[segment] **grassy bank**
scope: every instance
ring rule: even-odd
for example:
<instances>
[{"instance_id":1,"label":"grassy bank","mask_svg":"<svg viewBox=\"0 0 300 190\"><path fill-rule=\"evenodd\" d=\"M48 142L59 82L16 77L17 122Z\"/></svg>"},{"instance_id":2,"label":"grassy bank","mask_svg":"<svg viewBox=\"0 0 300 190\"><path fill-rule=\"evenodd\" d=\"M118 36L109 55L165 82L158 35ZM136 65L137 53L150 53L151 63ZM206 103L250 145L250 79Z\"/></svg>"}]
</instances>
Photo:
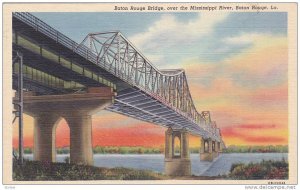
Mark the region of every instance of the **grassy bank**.
<instances>
[{"instance_id":1,"label":"grassy bank","mask_svg":"<svg viewBox=\"0 0 300 190\"><path fill-rule=\"evenodd\" d=\"M288 179L288 170L289 172L288 166L289 166L288 162L283 159L283 160L279 161L275 161L269 160L267 161L263 161L259 163L253 163L245 164L241 163L233 164L231 167L230 173L227 177L230 179L244 180L248 180L269 179Z\"/></svg>"},{"instance_id":2,"label":"grassy bank","mask_svg":"<svg viewBox=\"0 0 300 190\"><path fill-rule=\"evenodd\" d=\"M156 180L167 179L167 177L161 174L150 171L142 170L138 170L123 168L114 168L110 169L90 166L70 164L64 163L56 163L46 162L30 161L26 160L21 167L15 160L13 163L13 180L20 181L42 181L73 180Z\"/></svg>"},{"instance_id":3,"label":"grassy bank","mask_svg":"<svg viewBox=\"0 0 300 190\"><path fill-rule=\"evenodd\" d=\"M170 179L183 180L208 180L223 179L219 176L214 177L200 176L167 176L163 174L151 171L145 170L138 170L119 167L117 168L107 168L90 166L61 163L42 162L36 161L31 161L25 160L23 166L20 166L17 161L13 161L13 181L61 181L86 180L166 180Z\"/></svg>"}]
</instances>

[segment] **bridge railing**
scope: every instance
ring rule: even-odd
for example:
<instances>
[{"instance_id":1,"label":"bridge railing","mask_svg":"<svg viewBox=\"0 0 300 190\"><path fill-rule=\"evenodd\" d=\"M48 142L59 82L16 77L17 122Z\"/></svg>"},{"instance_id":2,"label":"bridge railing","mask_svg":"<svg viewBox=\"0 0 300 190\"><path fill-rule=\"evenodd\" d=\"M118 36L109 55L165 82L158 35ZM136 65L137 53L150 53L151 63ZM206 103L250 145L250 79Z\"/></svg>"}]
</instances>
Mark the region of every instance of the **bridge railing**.
<instances>
[{"instance_id":1,"label":"bridge railing","mask_svg":"<svg viewBox=\"0 0 300 190\"><path fill-rule=\"evenodd\" d=\"M31 14L27 12L14 12L13 15L16 18L27 24L36 30L44 34L50 38L70 49L74 51L80 55L84 57L87 57L88 49L87 47L80 46L82 47L78 48L79 44L74 41L58 31L54 29L50 26L41 20Z\"/></svg>"},{"instance_id":2,"label":"bridge railing","mask_svg":"<svg viewBox=\"0 0 300 190\"><path fill-rule=\"evenodd\" d=\"M93 63L98 65L124 81L136 87L157 99L180 114L199 126L201 126L209 133L213 136L217 135L215 130L212 129L210 122L206 123L203 113L198 113L193 102L184 70L168 70L160 71L139 51L134 46L131 42L118 31L112 32L90 34L79 44L51 27L41 20L29 13L25 12L14 12L13 16L40 32L71 50L81 56L85 58Z\"/></svg>"}]
</instances>

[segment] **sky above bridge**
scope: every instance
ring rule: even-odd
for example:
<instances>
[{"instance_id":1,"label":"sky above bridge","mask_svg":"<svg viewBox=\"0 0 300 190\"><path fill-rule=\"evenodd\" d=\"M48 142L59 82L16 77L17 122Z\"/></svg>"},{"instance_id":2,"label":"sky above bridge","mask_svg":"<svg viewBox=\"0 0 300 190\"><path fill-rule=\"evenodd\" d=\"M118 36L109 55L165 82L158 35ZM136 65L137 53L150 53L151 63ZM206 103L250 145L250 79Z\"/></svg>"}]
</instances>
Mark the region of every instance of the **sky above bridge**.
<instances>
[{"instance_id":1,"label":"sky above bridge","mask_svg":"<svg viewBox=\"0 0 300 190\"><path fill-rule=\"evenodd\" d=\"M162 13L32 13L36 16L72 39L80 43L88 33L103 31L120 30L158 69L167 68L171 69L180 68L185 68L192 96L198 111L209 110L221 131L226 144L265 145L288 144L288 80L287 76L288 66L287 13L216 13L212 14L194 13L174 13L170 14ZM164 128L112 113L103 111L93 117L93 145L163 146L164 142ZM62 120L59 124L57 131L58 140L57 145L62 146L68 144L68 128L66 122ZM25 146L32 146L33 123L32 118L25 116ZM192 138L191 144L199 144L198 139ZM14 144L16 145L17 130L14 130Z\"/></svg>"}]
</instances>

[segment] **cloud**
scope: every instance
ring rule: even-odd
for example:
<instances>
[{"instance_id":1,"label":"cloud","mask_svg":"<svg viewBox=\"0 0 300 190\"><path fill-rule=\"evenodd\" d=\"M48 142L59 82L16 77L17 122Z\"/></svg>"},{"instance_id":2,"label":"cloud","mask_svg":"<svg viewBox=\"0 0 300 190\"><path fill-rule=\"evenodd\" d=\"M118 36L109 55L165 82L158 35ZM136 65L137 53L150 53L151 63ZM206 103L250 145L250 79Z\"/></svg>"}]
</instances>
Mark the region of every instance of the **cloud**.
<instances>
[{"instance_id":1,"label":"cloud","mask_svg":"<svg viewBox=\"0 0 300 190\"><path fill-rule=\"evenodd\" d=\"M259 89L254 92L256 93L251 94L249 98L249 102L255 104L257 103L261 105L268 105L273 106L269 104L279 104L283 102L287 104L286 105L287 107L288 93L288 86L286 85L279 85L281 86L276 86L272 88L266 89Z\"/></svg>"},{"instance_id":2,"label":"cloud","mask_svg":"<svg viewBox=\"0 0 300 190\"><path fill-rule=\"evenodd\" d=\"M237 70L241 72L243 71L247 71L251 74L268 74L271 69L279 67L281 70L283 66L287 66L287 49L288 51L287 42L287 37L282 35L260 34L255 34L251 33L247 34L243 33L245 34L240 35L234 38L246 38L248 35L252 45L237 54L228 57L222 62L224 66L228 68L226 71L233 71Z\"/></svg>"},{"instance_id":3,"label":"cloud","mask_svg":"<svg viewBox=\"0 0 300 190\"><path fill-rule=\"evenodd\" d=\"M234 126L221 129L221 132L225 142L230 142L226 145L233 144L238 144L259 145L280 145L287 144L288 142L288 138L285 134L287 133L281 129L276 130L271 126L266 125L265 127L264 125L258 126L246 126L246 127L242 125L243 126Z\"/></svg>"},{"instance_id":4,"label":"cloud","mask_svg":"<svg viewBox=\"0 0 300 190\"><path fill-rule=\"evenodd\" d=\"M237 86L243 90L246 88L253 90L255 88L274 86L287 81L288 50L287 41L287 37L282 35L276 35L261 33L248 33L250 34L243 33L229 39L237 39L249 37L252 45L241 49L240 51L233 54L228 54L228 56L222 60L216 62L211 60L204 60L200 57L188 57L184 59L179 63L175 65L170 65L167 67L176 67L185 69L189 80L194 84L206 85L207 87L212 86L215 80L217 80L229 83L231 82L233 86ZM220 43L223 49L235 49L236 47Z\"/></svg>"},{"instance_id":5,"label":"cloud","mask_svg":"<svg viewBox=\"0 0 300 190\"><path fill-rule=\"evenodd\" d=\"M231 36L223 39L222 42L228 45L251 45L256 42L262 39L263 35L260 33L242 33L237 36Z\"/></svg>"},{"instance_id":6,"label":"cloud","mask_svg":"<svg viewBox=\"0 0 300 190\"><path fill-rule=\"evenodd\" d=\"M167 45L172 44L179 42L184 42L189 43L188 40L193 39L198 39L203 37L213 32L213 27L219 22L223 20L227 17L227 14L216 14L202 13L204 14L199 14L197 18L192 20L187 23L186 22L177 20L174 15L163 15L160 20L156 21L146 32L140 33L130 37L131 41L139 47L144 47L148 48L159 47ZM163 39L164 45L160 40L158 39Z\"/></svg>"},{"instance_id":7,"label":"cloud","mask_svg":"<svg viewBox=\"0 0 300 190\"><path fill-rule=\"evenodd\" d=\"M247 129L273 129L277 127L274 125L259 125L255 124L257 125L249 124L241 124L243 125L239 125L234 128Z\"/></svg>"},{"instance_id":8,"label":"cloud","mask_svg":"<svg viewBox=\"0 0 300 190\"><path fill-rule=\"evenodd\" d=\"M134 125L117 128L110 128L102 127L94 128L93 133L93 145L108 146L137 146L158 147L164 145L164 132L166 129L162 127L153 125L149 123L139 123Z\"/></svg>"},{"instance_id":9,"label":"cloud","mask_svg":"<svg viewBox=\"0 0 300 190\"><path fill-rule=\"evenodd\" d=\"M199 39L212 34L214 30L215 25L227 18L228 14L223 13L215 14L207 13L203 13L198 15L198 17L187 22L179 21L175 16L170 14L162 15L161 19L157 21L152 25L144 32L136 34L130 37L129 38L137 48L147 53L147 57L153 58L152 62L159 62L166 65L166 57L162 51L166 53L171 53L167 52L170 48L179 50L173 52L178 58L179 54L190 53L189 51L184 52L187 48L189 49L195 46L199 46Z\"/></svg>"},{"instance_id":10,"label":"cloud","mask_svg":"<svg viewBox=\"0 0 300 190\"><path fill-rule=\"evenodd\" d=\"M213 62L203 61L198 58L184 60L177 66L185 68L188 77L189 77L196 83L203 85L208 83L207 87L213 84L214 81L218 80L223 83L225 82L229 83L231 82L234 87L236 85L242 89L248 88L252 90L260 87L264 88L288 82L287 81L288 55L287 36L264 34L255 33L255 35L249 32L250 40L251 36L255 36L251 41L252 45L236 54L230 56L219 62ZM244 38L248 34L244 34L231 37L235 39Z\"/></svg>"},{"instance_id":11,"label":"cloud","mask_svg":"<svg viewBox=\"0 0 300 190\"><path fill-rule=\"evenodd\" d=\"M262 144L271 143L276 144L276 143L278 144L287 143L287 142L286 138L282 137L278 137L266 136L256 137L248 136L250 137L245 137L245 140L249 142L252 142L257 144L258 143L264 143Z\"/></svg>"},{"instance_id":12,"label":"cloud","mask_svg":"<svg viewBox=\"0 0 300 190\"><path fill-rule=\"evenodd\" d=\"M214 62L203 61L197 58L184 60L178 67L183 67L186 71L190 89L194 102L198 111L210 110L212 115L212 119L216 121L219 127L224 128L235 126L251 126L253 131L260 131L257 127L277 126L275 127L285 131L288 127L288 122L287 118L288 114L288 87L287 80L288 54L287 37L280 35L249 33L251 45L236 54L231 55L222 61ZM240 39L245 38L248 34L244 33L242 35L238 34L231 39ZM236 136L235 139L239 139L239 142L246 141L246 138ZM231 45L226 46L230 49ZM282 135L286 137L287 133Z\"/></svg>"}]
</instances>

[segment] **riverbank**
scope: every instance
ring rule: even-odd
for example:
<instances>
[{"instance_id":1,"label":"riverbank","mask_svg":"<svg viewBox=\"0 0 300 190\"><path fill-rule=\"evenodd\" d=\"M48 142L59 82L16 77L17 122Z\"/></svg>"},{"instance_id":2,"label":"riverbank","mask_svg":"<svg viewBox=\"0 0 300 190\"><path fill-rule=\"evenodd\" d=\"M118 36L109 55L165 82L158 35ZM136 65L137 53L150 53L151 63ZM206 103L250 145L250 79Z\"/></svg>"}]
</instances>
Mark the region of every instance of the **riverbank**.
<instances>
[{"instance_id":1,"label":"riverbank","mask_svg":"<svg viewBox=\"0 0 300 190\"><path fill-rule=\"evenodd\" d=\"M246 180L269 179L288 179L289 163L284 159L279 160L263 160L260 162L255 163L251 162L247 164L236 162L232 164L228 174L218 175L213 175L215 176L207 175L211 172L205 172L200 176L167 176L162 173L149 170L135 169L131 168L119 167L110 168L104 167L88 166L65 163L57 163L33 161L25 160L23 166L20 166L15 160L13 163L13 180L20 181L58 181L87 180L167 180L171 179L182 180L224 180L228 179L235 180ZM213 169L215 166L219 165L217 160L209 170Z\"/></svg>"},{"instance_id":2,"label":"riverbank","mask_svg":"<svg viewBox=\"0 0 300 190\"><path fill-rule=\"evenodd\" d=\"M21 167L15 160L13 163L13 180L20 181L58 181L62 180L66 181L79 180L158 180L167 179L164 175L150 171L144 170L137 170L119 167L110 169L102 167L99 167L80 165L64 163L54 163L48 162L30 161L26 160Z\"/></svg>"},{"instance_id":3,"label":"riverbank","mask_svg":"<svg viewBox=\"0 0 300 190\"><path fill-rule=\"evenodd\" d=\"M25 160L23 166L20 166L15 160L13 163L13 180L16 181L63 181L86 180L166 180L170 179L185 180L208 180L221 179L221 177L192 176L177 177L175 176L167 176L163 174L147 170L138 170L126 168L119 167L113 168L109 168L88 166L64 163L57 163L45 162L33 161Z\"/></svg>"},{"instance_id":4,"label":"riverbank","mask_svg":"<svg viewBox=\"0 0 300 190\"><path fill-rule=\"evenodd\" d=\"M236 180L251 180L264 179L268 180L273 179L279 179L284 180L288 179L289 170L289 166L288 162L284 159L278 161L268 160L264 160L258 163L251 163L247 164L241 163L236 163L231 166L230 172L228 176L228 178Z\"/></svg>"}]
</instances>

